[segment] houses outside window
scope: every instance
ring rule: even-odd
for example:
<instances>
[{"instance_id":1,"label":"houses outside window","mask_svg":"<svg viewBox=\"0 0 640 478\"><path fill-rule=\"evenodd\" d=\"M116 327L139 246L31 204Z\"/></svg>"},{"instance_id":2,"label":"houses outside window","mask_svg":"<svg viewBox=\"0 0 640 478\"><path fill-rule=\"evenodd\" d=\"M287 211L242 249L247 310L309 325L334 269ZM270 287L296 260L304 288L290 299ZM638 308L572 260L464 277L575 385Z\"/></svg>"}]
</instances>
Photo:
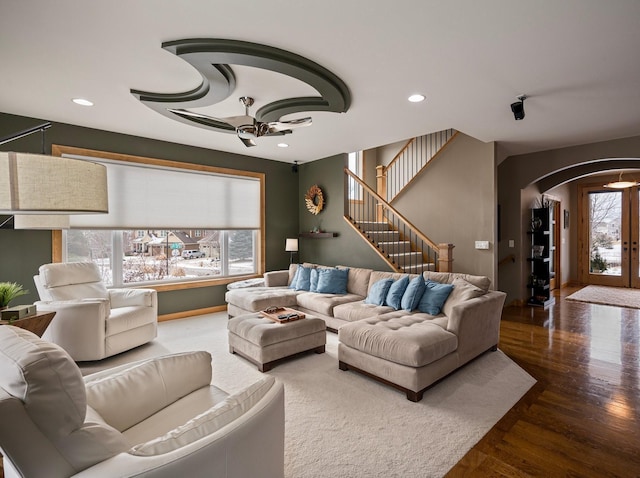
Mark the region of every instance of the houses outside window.
<instances>
[{"instance_id":1,"label":"houses outside window","mask_svg":"<svg viewBox=\"0 0 640 478\"><path fill-rule=\"evenodd\" d=\"M195 240L185 231L172 230L144 231L140 237L140 231L122 230L88 230L72 229L63 233L63 243L65 247L63 254L64 262L93 261L99 265L103 280L108 285L116 287L136 283L156 283L168 281L174 282L218 278L258 273L256 244L259 230L200 230L207 235L199 240Z\"/></svg>"}]
</instances>

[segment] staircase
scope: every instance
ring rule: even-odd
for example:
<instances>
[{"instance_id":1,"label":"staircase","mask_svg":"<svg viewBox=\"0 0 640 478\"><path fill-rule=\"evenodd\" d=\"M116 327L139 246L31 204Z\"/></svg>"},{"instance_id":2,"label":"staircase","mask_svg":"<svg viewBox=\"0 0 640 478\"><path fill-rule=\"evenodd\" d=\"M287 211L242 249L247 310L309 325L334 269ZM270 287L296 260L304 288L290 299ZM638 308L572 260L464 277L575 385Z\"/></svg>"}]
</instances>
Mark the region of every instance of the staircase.
<instances>
[{"instance_id":1,"label":"staircase","mask_svg":"<svg viewBox=\"0 0 640 478\"><path fill-rule=\"evenodd\" d=\"M349 191L356 200L350 201L346 192L344 218L396 272L419 273L426 271L451 271L453 244L436 244L415 227L391 206L390 202L407 189L416 176L422 173L455 137L458 131L449 129L411 139L405 145L387 166L377 166L377 192L373 190L347 168L345 168L345 192Z\"/></svg>"},{"instance_id":2,"label":"staircase","mask_svg":"<svg viewBox=\"0 0 640 478\"><path fill-rule=\"evenodd\" d=\"M344 218L393 269L397 272L414 273L418 274L427 271L451 271L453 244L436 244L425 236L388 203L347 168L345 168L345 191L350 186L358 189L358 201L345 200L345 211Z\"/></svg>"}]
</instances>

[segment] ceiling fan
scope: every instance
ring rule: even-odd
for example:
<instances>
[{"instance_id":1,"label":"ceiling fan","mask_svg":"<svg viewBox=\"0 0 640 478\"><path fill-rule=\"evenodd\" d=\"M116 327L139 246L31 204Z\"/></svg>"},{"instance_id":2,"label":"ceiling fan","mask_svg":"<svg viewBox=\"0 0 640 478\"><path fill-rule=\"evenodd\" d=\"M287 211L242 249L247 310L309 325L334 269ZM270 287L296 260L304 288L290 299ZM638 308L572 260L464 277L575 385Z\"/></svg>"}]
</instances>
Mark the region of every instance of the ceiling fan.
<instances>
[{"instance_id":1,"label":"ceiling fan","mask_svg":"<svg viewBox=\"0 0 640 478\"><path fill-rule=\"evenodd\" d=\"M309 117L285 121L262 122L249 115L249 108L255 103L252 97L243 96L238 99L245 107L245 114L240 116L235 116L223 118L216 118L182 109L170 109L171 112L182 117L210 126L225 130L235 130L240 140L248 147L256 146L255 138L266 136L272 136L290 134L294 128L312 125L312 118Z\"/></svg>"}]
</instances>

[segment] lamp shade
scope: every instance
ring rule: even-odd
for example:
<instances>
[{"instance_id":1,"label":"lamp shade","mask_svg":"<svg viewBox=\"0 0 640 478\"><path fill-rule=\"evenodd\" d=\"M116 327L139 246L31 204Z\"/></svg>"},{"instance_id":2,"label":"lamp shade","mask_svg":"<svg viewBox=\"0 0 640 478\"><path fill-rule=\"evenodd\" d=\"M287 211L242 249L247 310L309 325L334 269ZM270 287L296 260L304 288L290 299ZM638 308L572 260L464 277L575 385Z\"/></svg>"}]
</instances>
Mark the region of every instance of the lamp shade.
<instances>
[{"instance_id":1,"label":"lamp shade","mask_svg":"<svg viewBox=\"0 0 640 478\"><path fill-rule=\"evenodd\" d=\"M107 173L104 165L82 160L26 153L0 152L0 214L87 214L108 212Z\"/></svg>"},{"instance_id":2,"label":"lamp shade","mask_svg":"<svg viewBox=\"0 0 640 478\"><path fill-rule=\"evenodd\" d=\"M297 252L298 250L298 239L296 238L287 238L286 240L285 251L288 252Z\"/></svg>"},{"instance_id":3,"label":"lamp shade","mask_svg":"<svg viewBox=\"0 0 640 478\"><path fill-rule=\"evenodd\" d=\"M70 219L69 215L61 214L40 215L34 214L28 215L14 215L14 229L36 229L51 230L70 229Z\"/></svg>"}]
</instances>

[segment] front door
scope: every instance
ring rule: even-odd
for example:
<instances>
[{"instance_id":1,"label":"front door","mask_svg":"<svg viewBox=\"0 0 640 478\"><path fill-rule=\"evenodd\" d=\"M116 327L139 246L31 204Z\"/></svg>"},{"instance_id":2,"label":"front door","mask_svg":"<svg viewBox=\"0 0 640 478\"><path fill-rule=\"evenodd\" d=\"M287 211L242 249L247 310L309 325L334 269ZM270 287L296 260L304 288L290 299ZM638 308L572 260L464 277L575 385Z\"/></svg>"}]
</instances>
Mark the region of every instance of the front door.
<instances>
[{"instance_id":1,"label":"front door","mask_svg":"<svg viewBox=\"0 0 640 478\"><path fill-rule=\"evenodd\" d=\"M639 205L640 197L638 187L617 190L604 188L602 184L597 185L585 185L580 188L581 206L581 215L579 241L581 281L586 284L593 284L640 288L640 256L637 251L640 236Z\"/></svg>"}]
</instances>

